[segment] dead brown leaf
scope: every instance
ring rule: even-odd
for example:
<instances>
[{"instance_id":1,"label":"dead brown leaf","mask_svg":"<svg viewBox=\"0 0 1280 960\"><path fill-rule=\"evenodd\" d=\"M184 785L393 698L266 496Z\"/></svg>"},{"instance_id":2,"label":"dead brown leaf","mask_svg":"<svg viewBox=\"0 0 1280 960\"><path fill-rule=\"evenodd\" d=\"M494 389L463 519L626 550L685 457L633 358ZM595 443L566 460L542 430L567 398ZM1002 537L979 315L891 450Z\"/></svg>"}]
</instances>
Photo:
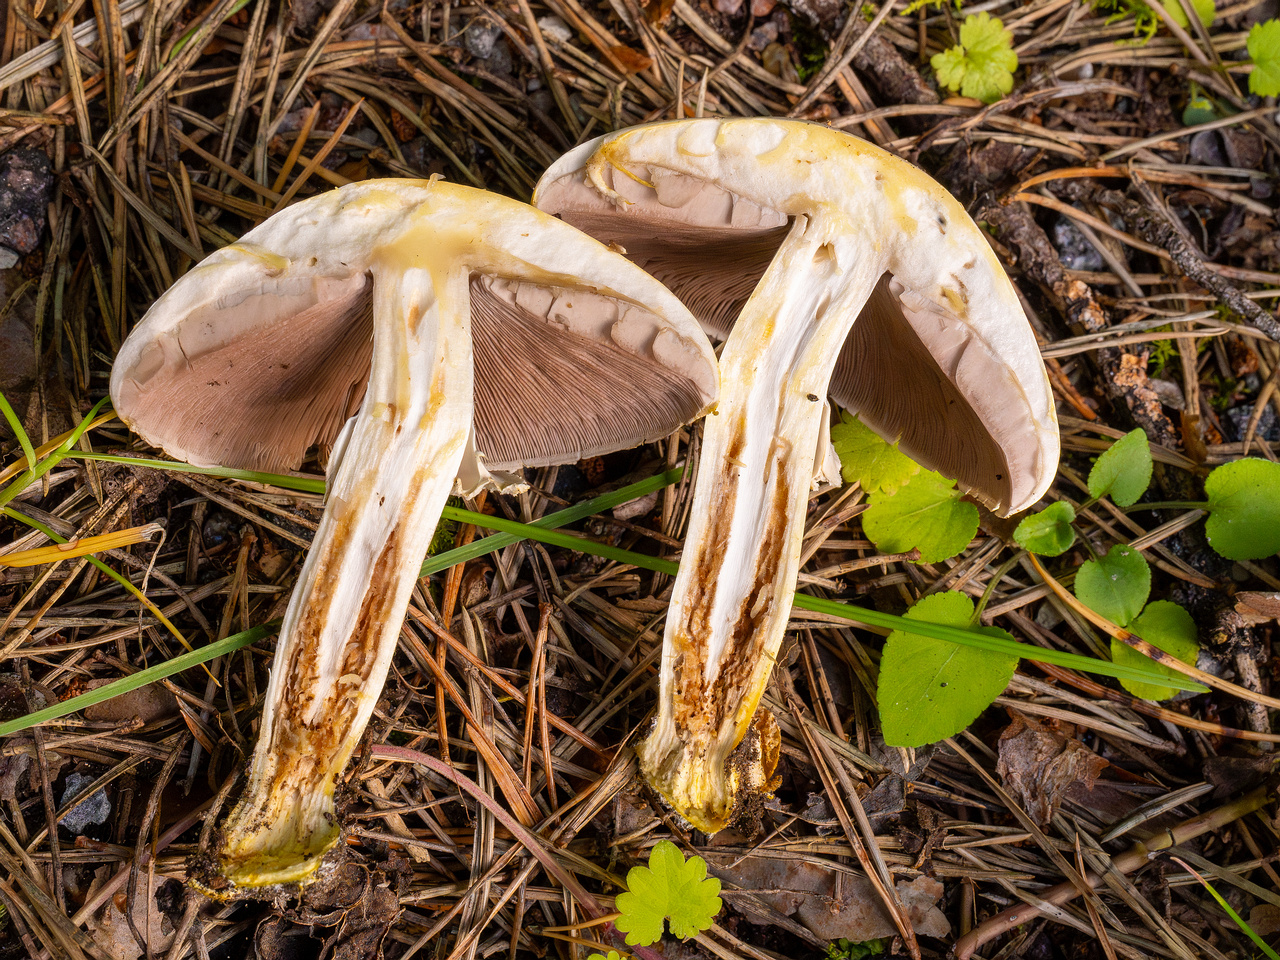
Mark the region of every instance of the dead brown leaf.
<instances>
[{"instance_id":1,"label":"dead brown leaf","mask_svg":"<svg viewBox=\"0 0 1280 960\"><path fill-rule=\"evenodd\" d=\"M1046 826L1057 810L1063 797L1070 788L1080 785L1090 788L1107 764L1106 760L1098 756L1074 738L1070 738L1019 713L1013 711L1013 721L1002 733L999 741L997 771L1007 789L1021 801L1027 813L1041 826Z\"/></svg>"}]
</instances>

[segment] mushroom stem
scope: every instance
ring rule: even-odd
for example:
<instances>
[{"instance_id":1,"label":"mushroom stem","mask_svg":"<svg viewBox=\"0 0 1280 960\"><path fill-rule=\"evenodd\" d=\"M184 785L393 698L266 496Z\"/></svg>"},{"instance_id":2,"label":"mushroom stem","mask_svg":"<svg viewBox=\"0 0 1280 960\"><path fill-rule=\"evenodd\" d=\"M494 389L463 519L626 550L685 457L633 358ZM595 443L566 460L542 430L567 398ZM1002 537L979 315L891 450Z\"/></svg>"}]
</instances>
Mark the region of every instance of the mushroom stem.
<instances>
[{"instance_id":1,"label":"mushroom stem","mask_svg":"<svg viewBox=\"0 0 1280 960\"><path fill-rule=\"evenodd\" d=\"M335 783L369 721L391 661L421 557L425 555L465 448L473 412L473 370L466 270L442 276L384 258L373 265L373 354L369 385L360 410L345 427L331 462L326 508L284 618L265 701L262 726L244 795L225 823L218 855L221 874L238 887L297 882L310 875L341 834L334 807Z\"/></svg>"},{"instance_id":2,"label":"mushroom stem","mask_svg":"<svg viewBox=\"0 0 1280 960\"><path fill-rule=\"evenodd\" d=\"M722 354L722 396L714 415L707 417L696 488L698 492L686 540L695 552L681 563L665 631L658 715L653 731L638 749L645 777L696 827L712 833L726 826L742 774L728 756L746 734L772 668L788 620L815 457L828 408L824 400L841 347L884 270L885 256L876 245L833 228L833 217L799 215L731 331Z\"/></svg>"}]
</instances>

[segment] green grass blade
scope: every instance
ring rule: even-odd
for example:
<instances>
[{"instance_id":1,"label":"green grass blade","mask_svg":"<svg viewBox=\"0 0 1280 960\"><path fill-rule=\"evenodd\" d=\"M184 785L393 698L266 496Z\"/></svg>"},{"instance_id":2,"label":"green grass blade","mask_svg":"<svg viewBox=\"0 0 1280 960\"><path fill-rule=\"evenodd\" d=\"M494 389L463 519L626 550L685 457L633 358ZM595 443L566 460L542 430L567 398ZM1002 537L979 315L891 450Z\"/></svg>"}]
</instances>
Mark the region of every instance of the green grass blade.
<instances>
[{"instance_id":1,"label":"green grass blade","mask_svg":"<svg viewBox=\"0 0 1280 960\"><path fill-rule=\"evenodd\" d=\"M59 702L41 710L0 724L0 737L8 736L45 722L63 717L207 662L220 656L233 652L270 635L279 625L278 620L234 635L184 654L88 692Z\"/></svg>"},{"instance_id":2,"label":"green grass blade","mask_svg":"<svg viewBox=\"0 0 1280 960\"><path fill-rule=\"evenodd\" d=\"M465 546L452 549L428 558L423 566L419 576L426 576L462 562L492 553L514 543L530 538L523 532L530 527L546 530L551 530L591 516L664 488L676 482L683 476L684 468L679 467L545 516L528 524L517 523L520 533L511 530L485 537ZM446 519L492 529L490 522L495 518L447 505L441 515ZM575 539L573 549L583 549L582 541ZM592 551L602 545L592 544Z\"/></svg>"},{"instance_id":3,"label":"green grass blade","mask_svg":"<svg viewBox=\"0 0 1280 960\"><path fill-rule=\"evenodd\" d=\"M554 529L654 491L678 480L683 470L673 470L552 514L528 524L447 506L442 517L496 531L499 535L482 538L474 543L427 559L420 574L424 576L526 539L584 552L643 569L672 574L679 568L676 562L594 542L581 535ZM915 621L871 609L796 593L795 606L875 627L906 630L936 639L1110 677L1148 683L1158 683L1199 693L1208 689L1193 681L1168 677L1156 672L994 637L955 627ZM307 492L323 492L323 480L225 468L197 468L178 462L74 452L67 456L255 481Z\"/></svg>"},{"instance_id":4,"label":"green grass blade","mask_svg":"<svg viewBox=\"0 0 1280 960\"><path fill-rule=\"evenodd\" d=\"M1150 682L1149 678L1159 675L1161 684L1199 693L1208 692L1208 688L1194 681L1175 678L1082 655L1068 653L939 624L929 624L919 620L911 620L876 610L796 593L795 605L803 609L840 617L873 626L906 631L935 639L1051 664L1119 679L1129 679Z\"/></svg>"},{"instance_id":5,"label":"green grass blade","mask_svg":"<svg viewBox=\"0 0 1280 960\"><path fill-rule=\"evenodd\" d=\"M1258 947L1269 960L1280 960L1280 955L1265 942L1237 913L1208 880L1179 858L1173 857L1172 859L1183 867L1200 882L1243 933Z\"/></svg>"},{"instance_id":6,"label":"green grass blade","mask_svg":"<svg viewBox=\"0 0 1280 960\"><path fill-rule=\"evenodd\" d=\"M1156 677L1160 683L1205 693L1208 689L1193 681L1173 679L1153 670L1125 666L1086 656L1061 652L954 627L914 620L866 608L797 593L793 601L796 607L878 627L905 630L935 639L1112 677L1151 683ZM673 574L679 567L675 562L592 541L569 532L536 528L513 521L455 509L456 519L554 545L589 553L644 569Z\"/></svg>"},{"instance_id":7,"label":"green grass blade","mask_svg":"<svg viewBox=\"0 0 1280 960\"><path fill-rule=\"evenodd\" d=\"M23 451L29 469L34 469L36 464L36 457L34 447L19 418L1 390L0 393L0 411L14 433Z\"/></svg>"},{"instance_id":8,"label":"green grass blade","mask_svg":"<svg viewBox=\"0 0 1280 960\"><path fill-rule=\"evenodd\" d=\"M181 462L107 454L72 451L67 454L68 459L91 460L135 466L263 483L300 492L323 494L325 489L324 478L286 475L221 467L200 467Z\"/></svg>"}]
</instances>

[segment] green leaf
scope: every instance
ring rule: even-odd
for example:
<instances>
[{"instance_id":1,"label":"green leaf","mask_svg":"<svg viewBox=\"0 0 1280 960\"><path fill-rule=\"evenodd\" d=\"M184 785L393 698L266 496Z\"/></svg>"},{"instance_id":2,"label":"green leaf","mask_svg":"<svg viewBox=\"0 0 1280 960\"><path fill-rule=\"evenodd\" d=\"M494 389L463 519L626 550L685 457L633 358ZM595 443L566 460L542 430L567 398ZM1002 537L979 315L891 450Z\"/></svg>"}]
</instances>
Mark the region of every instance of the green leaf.
<instances>
[{"instance_id":1,"label":"green leaf","mask_svg":"<svg viewBox=\"0 0 1280 960\"><path fill-rule=\"evenodd\" d=\"M1176 603L1165 601L1154 601L1127 627L1130 631L1162 650L1189 664L1195 665L1199 652L1197 628L1189 613ZM1113 662L1137 666L1144 664L1153 666L1172 678L1182 676L1171 669L1155 663L1120 640L1113 639L1111 645ZM1121 679L1122 686L1136 697L1149 700L1165 700L1175 696L1178 690L1172 687Z\"/></svg>"},{"instance_id":2,"label":"green leaf","mask_svg":"<svg viewBox=\"0 0 1280 960\"><path fill-rule=\"evenodd\" d=\"M1090 495L1097 500L1109 495L1114 504L1124 507L1133 505L1146 490L1151 480L1153 464L1146 434L1142 429L1135 429L1117 441L1098 458L1089 475L1088 488Z\"/></svg>"},{"instance_id":3,"label":"green leaf","mask_svg":"<svg viewBox=\"0 0 1280 960\"><path fill-rule=\"evenodd\" d=\"M1151 575L1148 563L1139 551L1127 545L1120 544L1112 547L1105 557L1084 562L1077 573L1074 586L1076 597L1088 607L1112 622L1122 627L1130 623L1141 611L1150 593Z\"/></svg>"},{"instance_id":4,"label":"green leaf","mask_svg":"<svg viewBox=\"0 0 1280 960\"><path fill-rule=\"evenodd\" d=\"M1075 518L1074 509L1070 503L1057 501L1044 510L1026 516L1018 525L1014 532L1014 541L1030 552L1045 556L1059 556L1074 544L1076 537L1072 524Z\"/></svg>"},{"instance_id":5,"label":"green leaf","mask_svg":"<svg viewBox=\"0 0 1280 960\"><path fill-rule=\"evenodd\" d=\"M1280 552L1280 464L1255 458L1247 458L1219 466L1206 478L1205 489L1211 514L1206 522L1206 533L1211 547L1221 555L1232 560L1261 559Z\"/></svg>"},{"instance_id":6,"label":"green leaf","mask_svg":"<svg viewBox=\"0 0 1280 960\"><path fill-rule=\"evenodd\" d=\"M636 866L629 871L627 879L628 891L616 897L615 906L622 915L614 922L617 929L625 933L627 945L650 945L662 937L664 920L668 920L671 933L683 940L709 929L722 907L719 879L707 877L707 864L701 857L694 856L687 861L674 843L664 840L653 846L647 866Z\"/></svg>"},{"instance_id":7,"label":"green leaf","mask_svg":"<svg viewBox=\"0 0 1280 960\"><path fill-rule=\"evenodd\" d=\"M893 494L920 470L920 466L898 450L897 444L889 444L854 416L842 411L842 421L831 428L831 440L841 462L843 479L848 483L858 482L868 494L880 492Z\"/></svg>"},{"instance_id":8,"label":"green leaf","mask_svg":"<svg viewBox=\"0 0 1280 960\"><path fill-rule=\"evenodd\" d=\"M885 742L893 746L916 747L942 740L963 730L1005 690L1019 662L1017 657L953 645L897 629L887 637L882 657L877 697ZM974 614L974 602L962 593L951 591L924 597L904 615L909 619L954 626L968 626ZM992 636L1008 638L1008 632L992 627L978 629Z\"/></svg>"},{"instance_id":9,"label":"green leaf","mask_svg":"<svg viewBox=\"0 0 1280 960\"><path fill-rule=\"evenodd\" d=\"M1280 96L1280 20L1271 19L1261 23L1254 24L1248 35L1247 42L1248 53L1254 64L1254 70L1249 73L1249 92L1261 96Z\"/></svg>"},{"instance_id":10,"label":"green leaf","mask_svg":"<svg viewBox=\"0 0 1280 960\"><path fill-rule=\"evenodd\" d=\"M616 950L609 950L607 955L596 953L590 955L586 960L622 960L622 958Z\"/></svg>"},{"instance_id":11,"label":"green leaf","mask_svg":"<svg viewBox=\"0 0 1280 960\"><path fill-rule=\"evenodd\" d=\"M1191 0L1191 5L1204 26L1209 27L1215 18L1216 10L1214 0ZM1184 29L1189 28L1190 23L1180 1L1181 0L1160 0L1174 22Z\"/></svg>"},{"instance_id":12,"label":"green leaf","mask_svg":"<svg viewBox=\"0 0 1280 960\"><path fill-rule=\"evenodd\" d=\"M955 483L934 472L923 469L893 496L881 494L871 495L869 508L862 515L863 530L881 552L890 554L905 553L918 548L921 562L936 563L962 552L977 532L978 512L975 506L962 500L963 494L955 487Z\"/></svg>"},{"instance_id":13,"label":"green leaf","mask_svg":"<svg viewBox=\"0 0 1280 960\"><path fill-rule=\"evenodd\" d=\"M1000 20L984 12L966 17L959 31L960 44L932 57L931 63L940 83L954 91L958 90L965 96L991 103L1008 93L1013 87L1012 71L1017 68L1018 58L1012 47L1012 36Z\"/></svg>"}]
</instances>

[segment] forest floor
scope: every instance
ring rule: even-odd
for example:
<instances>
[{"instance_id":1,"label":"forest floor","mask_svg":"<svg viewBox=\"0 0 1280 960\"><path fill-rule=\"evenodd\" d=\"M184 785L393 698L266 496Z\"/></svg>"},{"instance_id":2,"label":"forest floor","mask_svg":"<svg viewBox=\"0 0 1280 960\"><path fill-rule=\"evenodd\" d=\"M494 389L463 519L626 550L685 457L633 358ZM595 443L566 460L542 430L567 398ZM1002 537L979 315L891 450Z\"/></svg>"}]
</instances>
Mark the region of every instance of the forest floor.
<instances>
[{"instance_id":1,"label":"forest floor","mask_svg":"<svg viewBox=\"0 0 1280 960\"><path fill-rule=\"evenodd\" d=\"M722 882L724 908L709 931L643 952L674 958L854 958L884 953L995 958L1246 958L1261 955L1200 882L1203 875L1263 940L1280 935L1280 887L1270 711L1280 567L1273 558L1231 563L1207 548L1200 510L1086 504L1091 459L1137 427L1156 461L1149 501L1197 501L1213 467L1248 455L1273 460L1280 437L1280 346L1261 331L1280 297L1279 136L1275 103L1248 93L1247 33L1279 12L1275 0L1221 4L1209 26L1128 0L851 5L831 0L284 0L279 1L0 0L0 388L36 448L63 437L105 396L114 353L156 297L197 262L293 200L369 177L440 177L528 200L540 173L568 147L625 125L684 116L795 116L845 130L925 168L968 207L1013 278L1041 346L1062 426L1062 468L1046 499L1075 505L1080 544L1045 564L1059 578L1118 542L1136 545L1152 566L1151 599L1181 603L1198 626L1201 668L1257 695L1215 691L1152 705L1108 679L1024 659L1004 694L962 734L918 750L884 745L875 698L884 631L796 609L765 703L782 731L776 790L714 837L690 829L643 783L630 747L652 711L670 576L528 539L435 572L416 590L389 682L338 794L345 839L325 877L298 897L216 902L184 886L188 864L238 785L253 744L274 641L272 635L128 694L0 738L0 957L449 958L586 955L628 948L591 918L562 879L607 905L660 839L702 856ZM0 555L140 526L130 545L28 566L0 566L0 724L87 692L279 617L320 515L320 497L268 484L67 457L37 479L12 429L0 434ZM894 613L941 589L986 598L983 619L1030 645L1109 658L1109 639L1054 594L1009 538L1014 524L988 516L962 554L934 565L881 556L860 527L864 495L851 484L812 495L800 590ZM524 522L685 464L701 435L697 426L642 449L529 473L530 492L466 505ZM983 11L1004 21L1018 59L1012 91L990 105L939 89L930 58L955 45L964 18ZM571 527L595 542L678 560L692 487L686 476ZM75 451L155 455L110 417L96 420ZM406 756L440 757L480 786L484 802ZM441 546L463 546L489 531L446 522ZM519 832L509 827L513 796L542 817Z\"/></svg>"}]
</instances>

